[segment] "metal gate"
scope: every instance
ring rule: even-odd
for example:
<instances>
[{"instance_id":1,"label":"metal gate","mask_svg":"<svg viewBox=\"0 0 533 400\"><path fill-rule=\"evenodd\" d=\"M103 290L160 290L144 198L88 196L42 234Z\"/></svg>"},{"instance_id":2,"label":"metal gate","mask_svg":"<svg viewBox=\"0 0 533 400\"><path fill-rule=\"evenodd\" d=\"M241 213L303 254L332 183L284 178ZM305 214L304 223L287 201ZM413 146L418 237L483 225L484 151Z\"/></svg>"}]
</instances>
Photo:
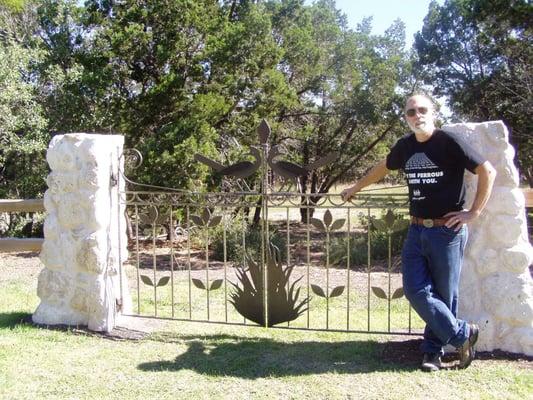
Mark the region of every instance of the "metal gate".
<instances>
[{"instance_id":1,"label":"metal gate","mask_svg":"<svg viewBox=\"0 0 533 400\"><path fill-rule=\"evenodd\" d=\"M208 165L232 184L215 193L196 192L138 184L123 176L127 189L120 197L125 205L128 218L128 258L121 269L130 282L136 315L159 318L233 324L258 324L263 326L302 329L375 333L419 334L424 324L412 310L403 295L399 270L399 253L407 228L407 194L389 189L362 192L348 202L343 201L339 194L321 193L302 193L286 188L298 183L298 177L335 159L333 154L306 167L279 160L281 153L277 146L270 147L267 142L270 130L264 121L258 129L260 145L250 150L255 161L245 161L229 166L222 165L201 155L196 155L198 161ZM254 174L261 176L257 190L248 186L246 179ZM140 163L139 152L125 152L125 161ZM272 179L273 175L283 178L282 184Z\"/></svg>"}]
</instances>

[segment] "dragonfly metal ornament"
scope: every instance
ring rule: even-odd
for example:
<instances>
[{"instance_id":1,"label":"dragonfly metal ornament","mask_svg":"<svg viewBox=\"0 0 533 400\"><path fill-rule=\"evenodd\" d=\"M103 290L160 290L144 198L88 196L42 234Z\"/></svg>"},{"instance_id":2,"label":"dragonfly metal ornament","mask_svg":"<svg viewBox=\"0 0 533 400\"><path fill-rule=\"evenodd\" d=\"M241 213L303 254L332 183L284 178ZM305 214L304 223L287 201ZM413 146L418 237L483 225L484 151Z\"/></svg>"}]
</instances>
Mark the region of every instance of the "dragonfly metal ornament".
<instances>
[{"instance_id":1,"label":"dragonfly metal ornament","mask_svg":"<svg viewBox=\"0 0 533 400\"><path fill-rule=\"evenodd\" d=\"M283 155L280 151L280 146L278 145L272 147L268 155L267 162L271 169L287 183L290 185L292 182L298 189L299 185L299 178L306 175L312 171L328 164L335 160L338 156L338 152L333 152L323 157L308 165L303 166L287 161L282 160L278 161L275 159L279 156Z\"/></svg>"}]
</instances>

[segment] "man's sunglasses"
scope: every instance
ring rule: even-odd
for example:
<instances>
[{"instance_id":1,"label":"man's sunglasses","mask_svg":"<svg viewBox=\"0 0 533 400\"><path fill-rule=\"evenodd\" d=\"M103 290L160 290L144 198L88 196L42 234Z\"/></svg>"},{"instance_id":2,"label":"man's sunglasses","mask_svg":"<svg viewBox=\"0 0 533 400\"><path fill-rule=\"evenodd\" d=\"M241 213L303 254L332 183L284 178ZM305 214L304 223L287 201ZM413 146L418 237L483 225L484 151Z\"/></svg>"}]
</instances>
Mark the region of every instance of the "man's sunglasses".
<instances>
[{"instance_id":1,"label":"man's sunglasses","mask_svg":"<svg viewBox=\"0 0 533 400\"><path fill-rule=\"evenodd\" d=\"M411 117L415 116L417 112L422 115L426 115L428 113L429 109L426 107L418 107L417 109L413 108L406 110L405 114L410 117Z\"/></svg>"}]
</instances>

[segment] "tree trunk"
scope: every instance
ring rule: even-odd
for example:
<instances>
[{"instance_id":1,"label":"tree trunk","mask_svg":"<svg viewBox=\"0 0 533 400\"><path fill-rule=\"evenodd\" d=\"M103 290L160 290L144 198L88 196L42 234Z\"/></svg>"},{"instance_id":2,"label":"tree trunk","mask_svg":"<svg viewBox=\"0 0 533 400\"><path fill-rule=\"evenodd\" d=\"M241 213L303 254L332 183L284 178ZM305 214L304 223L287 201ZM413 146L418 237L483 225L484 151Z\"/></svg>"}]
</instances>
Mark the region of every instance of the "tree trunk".
<instances>
[{"instance_id":1,"label":"tree trunk","mask_svg":"<svg viewBox=\"0 0 533 400\"><path fill-rule=\"evenodd\" d=\"M130 241L134 240L133 230L131 222L131 219L127 212L125 212L125 214L126 228L128 241Z\"/></svg>"},{"instance_id":2,"label":"tree trunk","mask_svg":"<svg viewBox=\"0 0 533 400\"><path fill-rule=\"evenodd\" d=\"M259 226L260 219L261 215L262 201L262 197L260 197L257 201L255 209L252 223L252 227L256 227Z\"/></svg>"}]
</instances>

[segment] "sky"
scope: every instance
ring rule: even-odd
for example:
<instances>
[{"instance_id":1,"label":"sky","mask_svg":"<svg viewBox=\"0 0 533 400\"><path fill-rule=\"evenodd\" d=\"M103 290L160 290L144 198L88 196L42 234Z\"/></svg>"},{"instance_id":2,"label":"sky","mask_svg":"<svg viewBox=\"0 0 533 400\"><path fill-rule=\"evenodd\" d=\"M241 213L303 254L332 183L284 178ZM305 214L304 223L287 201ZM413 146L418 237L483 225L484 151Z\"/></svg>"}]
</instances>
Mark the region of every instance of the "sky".
<instances>
[{"instance_id":1,"label":"sky","mask_svg":"<svg viewBox=\"0 0 533 400\"><path fill-rule=\"evenodd\" d=\"M414 41L413 35L422 29L424 19L427 14L431 0L335 0L336 8L342 11L347 16L349 28L355 28L365 17L372 16L372 33L377 34L382 34L396 19L400 19L405 23L406 43L406 49L410 48ZM440 111L443 115L448 116L452 115L449 109L445 104L445 99L435 99L440 105ZM315 0L305 0L305 4L312 4ZM443 4L445 0L436 0L438 4Z\"/></svg>"},{"instance_id":2,"label":"sky","mask_svg":"<svg viewBox=\"0 0 533 400\"><path fill-rule=\"evenodd\" d=\"M374 34L381 34L397 19L401 19L406 25L406 43L409 48L413 42L413 35L423 27L423 20L428 11L429 5L431 0L336 0L337 9L339 9L347 15L349 27L354 28L364 17L373 16L373 21L372 25ZM437 0L438 4L443 4L445 0ZM307 5L314 2L311 0L306 0Z\"/></svg>"}]
</instances>

